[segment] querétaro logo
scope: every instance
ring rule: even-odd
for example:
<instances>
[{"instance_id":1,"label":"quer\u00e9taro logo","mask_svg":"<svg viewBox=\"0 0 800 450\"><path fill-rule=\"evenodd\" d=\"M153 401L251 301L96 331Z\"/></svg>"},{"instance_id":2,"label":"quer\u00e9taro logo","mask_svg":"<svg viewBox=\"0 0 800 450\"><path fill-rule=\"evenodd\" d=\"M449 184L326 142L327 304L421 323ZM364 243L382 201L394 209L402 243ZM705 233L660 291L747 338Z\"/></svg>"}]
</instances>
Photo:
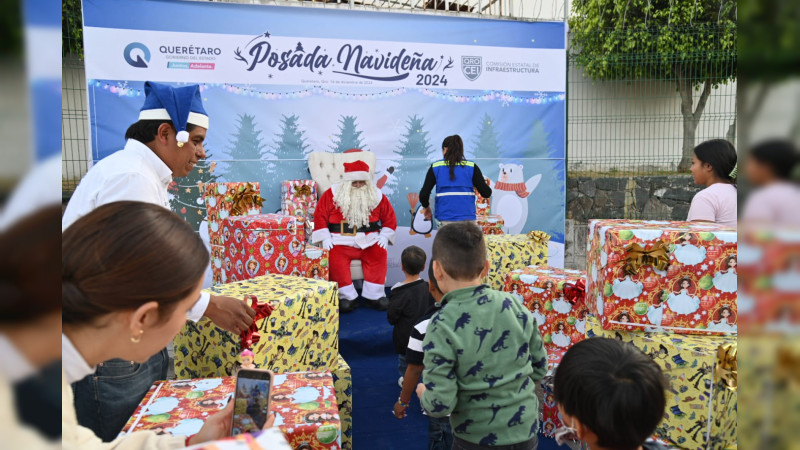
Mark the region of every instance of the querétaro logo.
<instances>
[{"instance_id":1,"label":"quer\u00e9taro logo","mask_svg":"<svg viewBox=\"0 0 800 450\"><path fill-rule=\"evenodd\" d=\"M131 66L139 68L147 68L151 57L150 51L144 44L137 42L132 42L126 46L123 53L125 61ZM135 59L133 58L135 53Z\"/></svg>"},{"instance_id":2,"label":"quer\u00e9taro logo","mask_svg":"<svg viewBox=\"0 0 800 450\"><path fill-rule=\"evenodd\" d=\"M478 79L482 72L482 57L478 56L461 56L462 66L462 72L467 79L471 81L474 81Z\"/></svg>"}]
</instances>

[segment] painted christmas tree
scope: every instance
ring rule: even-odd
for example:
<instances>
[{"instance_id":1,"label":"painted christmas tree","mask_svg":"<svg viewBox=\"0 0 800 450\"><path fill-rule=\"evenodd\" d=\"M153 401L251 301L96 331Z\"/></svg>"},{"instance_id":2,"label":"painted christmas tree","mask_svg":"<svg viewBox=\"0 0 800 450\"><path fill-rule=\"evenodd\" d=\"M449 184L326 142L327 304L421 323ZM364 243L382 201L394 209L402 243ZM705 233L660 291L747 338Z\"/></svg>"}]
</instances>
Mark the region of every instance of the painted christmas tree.
<instances>
[{"instance_id":1,"label":"painted christmas tree","mask_svg":"<svg viewBox=\"0 0 800 450\"><path fill-rule=\"evenodd\" d=\"M209 183L216 182L218 177L215 173L216 169L216 163L208 160L212 157L211 152L206 150L206 159L199 160L196 166L186 177L174 179L169 185L170 201L170 206L173 211L187 221L194 230L198 231L201 222L206 219L206 210L202 196L204 191L204 184Z\"/></svg>"},{"instance_id":2,"label":"painted christmas tree","mask_svg":"<svg viewBox=\"0 0 800 450\"><path fill-rule=\"evenodd\" d=\"M364 150L367 150L366 146L363 142L361 138L362 131L359 131L356 122L356 116L342 116L339 121L339 133L334 135L335 139L332 148L334 152L340 153L353 148Z\"/></svg>"},{"instance_id":3,"label":"painted christmas tree","mask_svg":"<svg viewBox=\"0 0 800 450\"><path fill-rule=\"evenodd\" d=\"M431 147L429 140L428 133L425 129L424 121L422 117L416 115L408 117L406 131L401 140L399 150L403 167L396 166L395 174L399 175L399 181L390 198L401 223L410 222L410 212L411 205L408 199L408 194L418 193L422 186L425 174L433 157L435 149Z\"/></svg>"},{"instance_id":4,"label":"painted christmas tree","mask_svg":"<svg viewBox=\"0 0 800 450\"><path fill-rule=\"evenodd\" d=\"M275 142L275 157L282 160L295 159L307 159L307 155L311 152L304 136L305 131L300 129L298 125L298 115L293 115L289 116L283 115L281 121L281 132L276 137Z\"/></svg>"},{"instance_id":5,"label":"painted christmas tree","mask_svg":"<svg viewBox=\"0 0 800 450\"><path fill-rule=\"evenodd\" d=\"M237 130L230 142L230 156L234 165L228 172L238 181L262 181L266 179L266 173L273 168L273 164L267 161L275 156L270 151L265 151L266 145L262 142L261 131L257 130L253 115L245 114L239 114Z\"/></svg>"},{"instance_id":6,"label":"painted christmas tree","mask_svg":"<svg viewBox=\"0 0 800 450\"><path fill-rule=\"evenodd\" d=\"M492 117L486 112L481 120L478 134L474 137L472 149L465 149L466 158L471 159L478 158L485 159L495 159L500 158L500 152L497 133L495 130Z\"/></svg>"},{"instance_id":7,"label":"painted christmas tree","mask_svg":"<svg viewBox=\"0 0 800 450\"><path fill-rule=\"evenodd\" d=\"M526 156L533 158L549 158L550 156L549 132L547 132L541 120L537 119L532 128Z\"/></svg>"}]
</instances>

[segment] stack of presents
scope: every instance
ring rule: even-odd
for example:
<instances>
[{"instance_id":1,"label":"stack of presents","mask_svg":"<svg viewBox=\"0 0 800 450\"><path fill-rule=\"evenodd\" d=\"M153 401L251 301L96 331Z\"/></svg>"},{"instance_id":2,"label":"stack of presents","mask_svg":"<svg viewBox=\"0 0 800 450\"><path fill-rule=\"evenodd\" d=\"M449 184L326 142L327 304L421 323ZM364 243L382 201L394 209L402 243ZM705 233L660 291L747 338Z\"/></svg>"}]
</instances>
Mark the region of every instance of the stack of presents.
<instances>
[{"instance_id":1,"label":"stack of presents","mask_svg":"<svg viewBox=\"0 0 800 450\"><path fill-rule=\"evenodd\" d=\"M632 344L647 354L662 368L670 383L665 414L654 437L671 446L693 449L724 448L736 444L737 428L737 231L710 223L622 220L597 220L590 222L587 254L588 272L548 267L548 234L536 230L524 235L504 235L502 218L489 215L490 201L477 196L478 223L484 231L491 268L484 282L493 288L514 294L532 312L544 341L549 357L548 374L536 389L540 396L542 432L549 437L561 424L552 389L552 376L565 352L576 342L593 337L614 338ZM270 408L279 416L276 423L294 449L352 449L352 380L349 366L339 354L339 318L337 284L328 280L328 251L308 244L318 188L311 180L283 181L281 214L262 214L258 183L214 183L205 185L214 284L211 293L249 299L258 315L252 328L239 337L219 328L206 319L186 325L174 341L176 379L155 385L122 433L143 429L156 429L176 435L196 434L205 417L224 406L231 391L238 354L247 347L253 351L256 366L272 370L276 375Z\"/></svg>"},{"instance_id":2,"label":"stack of presents","mask_svg":"<svg viewBox=\"0 0 800 450\"><path fill-rule=\"evenodd\" d=\"M503 288L520 299L534 315L548 353L548 374L537 389L540 396L542 432L549 437L562 425L552 389L552 376L567 349L582 339L598 337L614 338L635 346L650 356L662 369L668 379L667 409L654 437L671 447L693 449L726 448L737 443L737 236L735 230L708 223L619 220L596 220L589 223L588 256L588 273L539 265L513 270L506 274Z\"/></svg>"},{"instance_id":3,"label":"stack of presents","mask_svg":"<svg viewBox=\"0 0 800 450\"><path fill-rule=\"evenodd\" d=\"M328 280L328 251L309 244L318 186L312 180L292 180L282 182L281 214L261 214L262 203L259 183L211 183L204 185L209 228L213 285L208 292L247 300L257 312L255 324L246 332L239 336L219 328L206 318L196 323L188 322L174 340L176 380L161 382L152 387L122 433L149 429L174 435L187 436L197 433L205 418L225 406L233 390L239 354L246 349L253 350L255 366L275 372L269 408L276 414L276 424L293 449L352 449L352 378L349 366L339 354L338 286Z\"/></svg>"}]
</instances>

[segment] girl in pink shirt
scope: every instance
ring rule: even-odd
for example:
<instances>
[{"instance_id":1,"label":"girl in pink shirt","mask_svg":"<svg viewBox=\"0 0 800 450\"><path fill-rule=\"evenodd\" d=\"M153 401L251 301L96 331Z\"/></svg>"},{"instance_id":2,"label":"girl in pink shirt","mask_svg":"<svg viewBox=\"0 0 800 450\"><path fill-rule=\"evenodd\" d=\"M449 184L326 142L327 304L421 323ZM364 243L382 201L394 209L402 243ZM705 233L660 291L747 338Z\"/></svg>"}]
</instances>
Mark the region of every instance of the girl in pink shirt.
<instances>
[{"instance_id":1,"label":"girl in pink shirt","mask_svg":"<svg viewBox=\"0 0 800 450\"><path fill-rule=\"evenodd\" d=\"M695 184L702 185L707 187L695 195L691 203L687 219L689 221L705 221L736 228L737 222L737 190L736 186L737 166L737 155L734 146L728 141L721 139L716 139L704 142L695 147L691 169L692 176Z\"/></svg>"},{"instance_id":2,"label":"girl in pink shirt","mask_svg":"<svg viewBox=\"0 0 800 450\"><path fill-rule=\"evenodd\" d=\"M758 222L775 225L800 226L800 185L793 178L793 171L800 161L800 156L792 143L786 140L770 140L762 143L754 147L749 153L749 158L745 167L745 173L750 184L755 187L745 204L742 219L751 222Z\"/></svg>"}]
</instances>

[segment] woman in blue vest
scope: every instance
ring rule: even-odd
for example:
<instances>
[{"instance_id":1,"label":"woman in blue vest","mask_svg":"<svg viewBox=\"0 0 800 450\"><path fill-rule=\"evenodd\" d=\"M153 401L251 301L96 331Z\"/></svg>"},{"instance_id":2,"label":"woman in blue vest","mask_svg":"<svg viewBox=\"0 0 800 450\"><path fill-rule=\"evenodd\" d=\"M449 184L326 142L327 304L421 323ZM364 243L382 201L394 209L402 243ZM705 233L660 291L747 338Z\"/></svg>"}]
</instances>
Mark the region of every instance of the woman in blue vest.
<instances>
[{"instance_id":1,"label":"woman in blue vest","mask_svg":"<svg viewBox=\"0 0 800 450\"><path fill-rule=\"evenodd\" d=\"M477 189L482 197L489 198L493 191L487 184L478 166L474 163L465 159L463 142L459 134L446 137L442 144L443 159L432 164L428 170L424 184L419 194L419 200L426 218L430 221L431 211L429 204L430 195L434 185L436 189L435 210L436 219L440 227L452 222L476 221L476 210L474 189Z\"/></svg>"}]
</instances>

